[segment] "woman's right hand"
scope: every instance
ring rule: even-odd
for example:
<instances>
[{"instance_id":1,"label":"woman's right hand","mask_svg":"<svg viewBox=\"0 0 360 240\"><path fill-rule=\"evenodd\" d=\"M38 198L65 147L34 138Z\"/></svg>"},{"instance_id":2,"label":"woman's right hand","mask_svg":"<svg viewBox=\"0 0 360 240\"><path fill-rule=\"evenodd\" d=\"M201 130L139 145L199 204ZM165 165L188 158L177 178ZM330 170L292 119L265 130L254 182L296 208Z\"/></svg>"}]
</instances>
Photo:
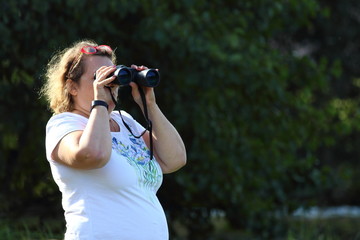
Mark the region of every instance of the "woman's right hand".
<instances>
[{"instance_id":1,"label":"woman's right hand","mask_svg":"<svg viewBox=\"0 0 360 240\"><path fill-rule=\"evenodd\" d=\"M111 90L113 94L117 94L118 85L111 84L111 82L115 80L116 76L112 75L114 76L108 77L108 76L116 70L116 66L103 66L96 70L96 77L93 83L94 93L94 99L97 100L102 100L108 103L109 104L112 100L109 90L105 87L107 86L111 87Z\"/></svg>"}]
</instances>

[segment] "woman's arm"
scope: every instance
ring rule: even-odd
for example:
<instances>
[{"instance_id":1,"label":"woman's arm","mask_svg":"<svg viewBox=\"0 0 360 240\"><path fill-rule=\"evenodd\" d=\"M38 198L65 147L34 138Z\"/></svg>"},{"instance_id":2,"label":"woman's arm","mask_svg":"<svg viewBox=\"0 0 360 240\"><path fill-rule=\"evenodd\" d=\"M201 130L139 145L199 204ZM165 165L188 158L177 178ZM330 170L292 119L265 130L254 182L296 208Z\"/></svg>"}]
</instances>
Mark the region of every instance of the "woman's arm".
<instances>
[{"instance_id":1,"label":"woman's arm","mask_svg":"<svg viewBox=\"0 0 360 240\"><path fill-rule=\"evenodd\" d=\"M91 169L103 167L109 160L111 155L112 147L109 119L109 111L113 111L103 106L96 106L91 111L91 99L101 100L107 102L111 101L110 92L104 87L114 80L114 76L107 78L108 75L116 69L112 66L101 66L96 72L96 79L89 85L87 81L91 81L94 73L90 71L84 76L82 84L83 90L80 90L81 86L73 84L70 92L73 96L75 104L75 111L89 118L87 125L83 131L78 131L68 134L61 140L52 153L52 156L54 160L74 168L85 169ZM93 96L89 97L89 96L93 91Z\"/></svg>"},{"instance_id":2,"label":"woman's arm","mask_svg":"<svg viewBox=\"0 0 360 240\"><path fill-rule=\"evenodd\" d=\"M107 109L102 106L98 106L93 109L90 115L88 123L83 131L77 131L69 133L63 138L60 141L53 151L52 154L52 158L56 161L71 167L81 169L93 169L103 167L109 160L111 152L111 139L109 123L109 115Z\"/></svg>"},{"instance_id":3,"label":"woman's arm","mask_svg":"<svg viewBox=\"0 0 360 240\"><path fill-rule=\"evenodd\" d=\"M145 95L147 107L149 118L152 122L153 130L153 136L154 154L162 169L163 173L169 173L173 172L177 170L186 164L186 150L182 139L179 134L175 128L168 120L161 111L156 102L155 98L154 89L149 87L142 87ZM139 105L143 112L144 112L143 106L138 87L137 83L131 82L130 85L132 88L132 95L136 103ZM148 147L150 144L149 133L148 132L142 136ZM143 66L139 67L135 65L131 66L139 71L146 69L147 68Z\"/></svg>"},{"instance_id":4,"label":"woman's arm","mask_svg":"<svg viewBox=\"0 0 360 240\"><path fill-rule=\"evenodd\" d=\"M163 173L170 173L175 171L183 167L186 163L186 150L183 142L179 134L175 128L167 119L164 115L159 108L157 104L152 104L147 106L150 120L151 118L153 129L153 136L154 154L156 158L162 169ZM150 139L149 138L150 136L148 132L144 136L144 140L147 144L149 146Z\"/></svg>"}]
</instances>

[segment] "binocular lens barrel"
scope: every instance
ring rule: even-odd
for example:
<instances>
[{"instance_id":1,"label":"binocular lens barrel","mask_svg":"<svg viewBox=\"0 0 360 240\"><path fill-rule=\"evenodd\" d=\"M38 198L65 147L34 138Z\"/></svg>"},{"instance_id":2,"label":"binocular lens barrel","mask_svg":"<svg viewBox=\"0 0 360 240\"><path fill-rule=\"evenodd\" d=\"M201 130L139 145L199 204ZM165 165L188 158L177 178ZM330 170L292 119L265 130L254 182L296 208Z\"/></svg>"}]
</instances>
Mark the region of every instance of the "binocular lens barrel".
<instances>
[{"instance_id":1,"label":"binocular lens barrel","mask_svg":"<svg viewBox=\"0 0 360 240\"><path fill-rule=\"evenodd\" d=\"M137 71L137 75L135 81L139 83L140 85L148 87L156 87L159 83L160 76L159 75L158 71L157 71L153 69L149 69L138 72Z\"/></svg>"},{"instance_id":2,"label":"binocular lens barrel","mask_svg":"<svg viewBox=\"0 0 360 240\"><path fill-rule=\"evenodd\" d=\"M160 75L158 71L154 69L147 69L142 71L138 71L135 69L127 67L123 65L118 65L116 70L115 70L114 74L117 78L111 83L121 85L128 85L132 81L137 83L142 86L149 87L155 87L159 84L160 80Z\"/></svg>"},{"instance_id":3,"label":"binocular lens barrel","mask_svg":"<svg viewBox=\"0 0 360 240\"><path fill-rule=\"evenodd\" d=\"M130 70L126 68L117 68L117 70L115 70L114 74L116 77L116 78L113 83L120 85L128 85L131 81L132 78L132 74Z\"/></svg>"}]
</instances>

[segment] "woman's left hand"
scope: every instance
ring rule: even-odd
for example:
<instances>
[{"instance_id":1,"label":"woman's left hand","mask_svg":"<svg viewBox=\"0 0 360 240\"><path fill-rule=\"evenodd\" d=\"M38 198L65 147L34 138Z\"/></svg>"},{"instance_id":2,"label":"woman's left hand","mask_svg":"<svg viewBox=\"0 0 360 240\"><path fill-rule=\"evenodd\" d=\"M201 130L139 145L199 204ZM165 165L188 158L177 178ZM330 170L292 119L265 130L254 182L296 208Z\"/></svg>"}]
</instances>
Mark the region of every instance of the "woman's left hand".
<instances>
[{"instance_id":1,"label":"woman's left hand","mask_svg":"<svg viewBox=\"0 0 360 240\"><path fill-rule=\"evenodd\" d=\"M146 104L149 106L155 104L156 102L155 94L154 93L154 89L151 87L147 87L141 86L135 83L136 82L131 82L130 85L132 89L132 95L134 99L135 102L139 105L141 109L143 109L143 105L140 94L139 89L137 89L141 87L144 92L146 100ZM143 66L138 66L133 64L133 65L130 66L138 71L142 71L148 69L147 67Z\"/></svg>"}]
</instances>

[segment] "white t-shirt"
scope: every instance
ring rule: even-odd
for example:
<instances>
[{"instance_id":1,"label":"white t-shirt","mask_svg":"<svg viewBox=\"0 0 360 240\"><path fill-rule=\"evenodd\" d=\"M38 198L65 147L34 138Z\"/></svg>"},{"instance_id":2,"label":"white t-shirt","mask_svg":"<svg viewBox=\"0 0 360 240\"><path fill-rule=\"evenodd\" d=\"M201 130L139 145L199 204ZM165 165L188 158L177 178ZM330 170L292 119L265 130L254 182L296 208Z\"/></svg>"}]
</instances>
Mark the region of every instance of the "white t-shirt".
<instances>
[{"instance_id":1,"label":"white t-shirt","mask_svg":"<svg viewBox=\"0 0 360 240\"><path fill-rule=\"evenodd\" d=\"M62 138L71 132L84 129L89 119L77 114L67 112L52 116L46 127L46 153L54 180L62 193L62 203L65 213L66 227L65 240L165 240L169 239L166 217L156 194L162 182L163 177L161 169L155 158L150 160L149 151L142 138L137 139L133 137L123 124L118 113L112 112L111 117L119 124L121 132L111 132L112 140L112 152L109 162L102 168L90 170L80 170L69 167L54 161L51 157L51 153ZM122 111L123 118L130 127L135 135L139 135L145 129L128 114Z\"/></svg>"}]
</instances>

